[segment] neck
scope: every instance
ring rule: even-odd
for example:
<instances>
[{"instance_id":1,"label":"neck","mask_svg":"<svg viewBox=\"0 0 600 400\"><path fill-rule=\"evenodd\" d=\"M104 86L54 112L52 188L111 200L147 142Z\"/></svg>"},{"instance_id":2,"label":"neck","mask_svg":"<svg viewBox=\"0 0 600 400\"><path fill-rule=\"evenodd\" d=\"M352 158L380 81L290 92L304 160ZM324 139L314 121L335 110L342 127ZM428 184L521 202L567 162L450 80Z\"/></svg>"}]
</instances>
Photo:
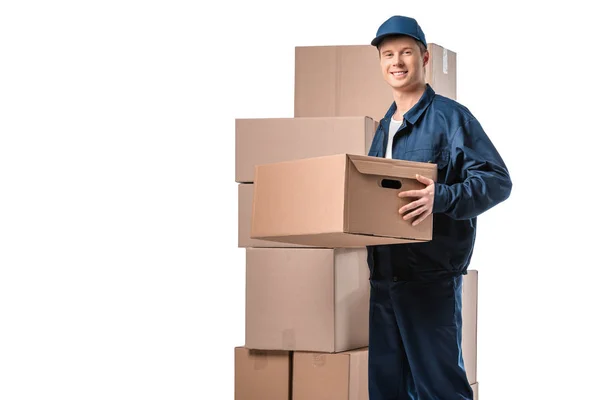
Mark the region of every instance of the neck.
<instances>
[{"instance_id":1,"label":"neck","mask_svg":"<svg viewBox=\"0 0 600 400\"><path fill-rule=\"evenodd\" d=\"M397 109L394 115L394 119L402 119L404 114L412 108L419 100L423 94L426 88L425 82L412 88L407 90L394 90L393 95L394 101Z\"/></svg>"}]
</instances>

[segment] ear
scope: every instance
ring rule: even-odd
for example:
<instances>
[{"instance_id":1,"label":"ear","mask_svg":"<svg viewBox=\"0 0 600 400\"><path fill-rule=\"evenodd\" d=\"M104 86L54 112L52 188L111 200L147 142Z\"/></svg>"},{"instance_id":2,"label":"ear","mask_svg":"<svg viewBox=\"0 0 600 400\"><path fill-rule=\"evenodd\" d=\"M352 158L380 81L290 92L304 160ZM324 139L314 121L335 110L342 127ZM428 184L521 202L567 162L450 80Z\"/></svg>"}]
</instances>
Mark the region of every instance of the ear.
<instances>
[{"instance_id":1,"label":"ear","mask_svg":"<svg viewBox=\"0 0 600 400\"><path fill-rule=\"evenodd\" d=\"M425 67L428 63L430 55L428 50L426 50L423 56L423 67Z\"/></svg>"}]
</instances>

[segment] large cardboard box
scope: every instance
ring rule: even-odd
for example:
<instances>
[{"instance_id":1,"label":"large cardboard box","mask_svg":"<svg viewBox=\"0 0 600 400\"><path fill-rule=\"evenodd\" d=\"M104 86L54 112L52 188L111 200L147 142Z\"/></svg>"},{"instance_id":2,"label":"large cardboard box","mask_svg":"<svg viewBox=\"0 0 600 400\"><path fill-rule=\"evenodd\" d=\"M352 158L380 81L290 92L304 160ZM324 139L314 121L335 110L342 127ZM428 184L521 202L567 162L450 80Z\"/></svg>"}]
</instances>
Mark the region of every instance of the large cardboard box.
<instances>
[{"instance_id":1,"label":"large cardboard box","mask_svg":"<svg viewBox=\"0 0 600 400\"><path fill-rule=\"evenodd\" d=\"M371 118L360 115L350 117L296 118L237 119L235 128L236 176L236 183L250 183L254 181L255 165L342 153L367 155L378 123Z\"/></svg>"},{"instance_id":2,"label":"large cardboard box","mask_svg":"<svg viewBox=\"0 0 600 400\"><path fill-rule=\"evenodd\" d=\"M292 400L369 400L368 391L368 348L363 348L352 351L330 354L303 352L295 352L293 356L292 381ZM472 383L471 387L474 394L474 400L478 400L478 383Z\"/></svg>"},{"instance_id":3,"label":"large cardboard box","mask_svg":"<svg viewBox=\"0 0 600 400\"><path fill-rule=\"evenodd\" d=\"M333 248L362 247L369 245L431 241L433 224L432 214L416 226L412 226L412 221L404 220L398 212L401 206L410 203L410 199L397 197L400 191L419 189L426 187L416 179L416 173L437 180L437 166L432 163L425 163L346 154L338 154L269 164L257 165L255 176L251 238Z\"/></svg>"},{"instance_id":4,"label":"large cardboard box","mask_svg":"<svg viewBox=\"0 0 600 400\"><path fill-rule=\"evenodd\" d=\"M243 184L238 184L238 248L257 247L266 247L270 248L277 247L286 247L291 248L308 247L301 245L250 238L252 214L252 206L254 189L254 185L242 183Z\"/></svg>"},{"instance_id":5,"label":"large cardboard box","mask_svg":"<svg viewBox=\"0 0 600 400\"><path fill-rule=\"evenodd\" d=\"M253 350L242 347L235 347L235 374L234 378L235 384L235 400L289 400L291 392L291 361L292 353L287 351L265 351Z\"/></svg>"},{"instance_id":6,"label":"large cardboard box","mask_svg":"<svg viewBox=\"0 0 600 400\"><path fill-rule=\"evenodd\" d=\"M338 352L368 346L369 293L370 289L366 249L306 249L246 248L246 317L245 346L252 349L328 352Z\"/></svg>"},{"instance_id":7,"label":"large cardboard box","mask_svg":"<svg viewBox=\"0 0 600 400\"><path fill-rule=\"evenodd\" d=\"M380 120L393 102L392 89L384 80L379 63L378 49L369 45L355 45L351 46L319 46L295 47L295 84L294 117L349 116L365 115ZM429 62L426 68L426 80L437 93L456 100L456 54L436 44L430 43L428 47L430 54Z\"/></svg>"}]
</instances>

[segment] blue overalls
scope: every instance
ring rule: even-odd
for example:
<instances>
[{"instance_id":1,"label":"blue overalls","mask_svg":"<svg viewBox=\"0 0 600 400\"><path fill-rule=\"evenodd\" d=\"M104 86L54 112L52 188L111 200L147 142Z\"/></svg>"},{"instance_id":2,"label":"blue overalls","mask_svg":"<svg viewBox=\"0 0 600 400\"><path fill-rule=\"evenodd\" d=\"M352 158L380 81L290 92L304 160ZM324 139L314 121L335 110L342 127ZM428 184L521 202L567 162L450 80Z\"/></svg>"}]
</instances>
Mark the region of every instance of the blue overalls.
<instances>
[{"instance_id":1,"label":"blue overalls","mask_svg":"<svg viewBox=\"0 0 600 400\"><path fill-rule=\"evenodd\" d=\"M404 122L394 137L392 157L396 159L437 163L438 170L433 209L433 240L424 243L372 246L367 247L371 286L369 342L369 400L444 400L473 399L473 394L465 372L461 348L462 318L462 279L470 262L475 240L477 216L509 197L513 185L505 164L479 123L467 108L448 98L437 95L429 85L420 99L404 116ZM372 143L369 155L383 157L386 146L389 122L396 109L394 102L381 121Z\"/></svg>"}]
</instances>

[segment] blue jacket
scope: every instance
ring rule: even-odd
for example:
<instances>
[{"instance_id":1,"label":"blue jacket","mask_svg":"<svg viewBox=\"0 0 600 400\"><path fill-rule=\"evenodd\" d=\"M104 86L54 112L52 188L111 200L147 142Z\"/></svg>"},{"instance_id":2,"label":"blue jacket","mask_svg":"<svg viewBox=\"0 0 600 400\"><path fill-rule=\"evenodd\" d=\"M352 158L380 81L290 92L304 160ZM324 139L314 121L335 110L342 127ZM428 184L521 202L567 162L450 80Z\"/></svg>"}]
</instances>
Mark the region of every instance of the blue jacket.
<instances>
[{"instance_id":1,"label":"blue jacket","mask_svg":"<svg viewBox=\"0 0 600 400\"><path fill-rule=\"evenodd\" d=\"M372 274L374 265L394 271L408 279L419 279L426 276L436 278L465 274L472 255L475 240L477 216L508 198L513 186L507 169L501 157L477 120L466 107L451 99L437 94L428 84L420 100L404 115L404 121L394 137L392 155L393 159L436 163L438 167L438 178L436 182L433 210L433 238L430 242L408 244L368 246L368 262ZM369 156L385 157L390 120L397 106L393 103L380 123L372 142Z\"/></svg>"}]
</instances>

